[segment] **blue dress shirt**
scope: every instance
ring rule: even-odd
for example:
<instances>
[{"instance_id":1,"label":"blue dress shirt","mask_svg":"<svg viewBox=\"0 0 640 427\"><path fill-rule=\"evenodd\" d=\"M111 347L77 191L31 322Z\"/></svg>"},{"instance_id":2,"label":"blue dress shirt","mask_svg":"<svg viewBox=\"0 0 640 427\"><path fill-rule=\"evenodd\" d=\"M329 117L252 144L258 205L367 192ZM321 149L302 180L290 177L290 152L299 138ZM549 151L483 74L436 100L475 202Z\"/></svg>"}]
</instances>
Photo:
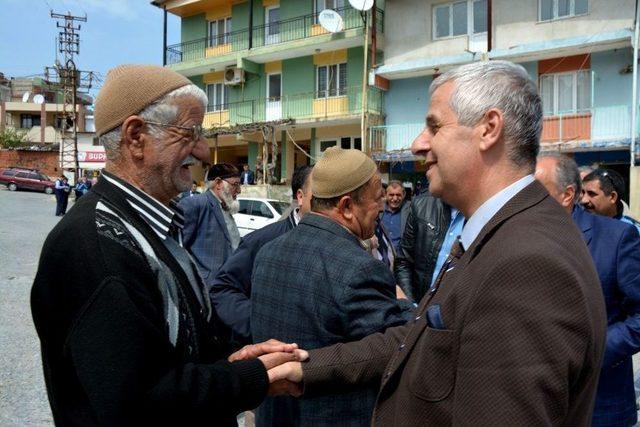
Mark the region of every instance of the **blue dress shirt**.
<instances>
[{"instance_id":1,"label":"blue dress shirt","mask_svg":"<svg viewBox=\"0 0 640 427\"><path fill-rule=\"evenodd\" d=\"M448 256L455 239L461 234L463 227L464 217L456 208L451 208L451 221L440 250L438 254L437 261L433 273L430 287L433 287L434 283Z\"/></svg>"}]
</instances>

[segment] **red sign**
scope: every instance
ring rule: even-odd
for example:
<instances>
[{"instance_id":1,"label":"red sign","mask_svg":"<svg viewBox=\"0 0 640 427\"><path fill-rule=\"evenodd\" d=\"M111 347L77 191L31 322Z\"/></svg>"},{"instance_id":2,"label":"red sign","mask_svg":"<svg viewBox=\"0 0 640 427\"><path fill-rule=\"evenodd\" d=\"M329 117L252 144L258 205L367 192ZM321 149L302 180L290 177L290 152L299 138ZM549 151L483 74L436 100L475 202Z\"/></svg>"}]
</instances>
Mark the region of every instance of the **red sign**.
<instances>
[{"instance_id":1,"label":"red sign","mask_svg":"<svg viewBox=\"0 0 640 427\"><path fill-rule=\"evenodd\" d=\"M81 162L105 162L106 160L106 154L103 152L78 152L78 161Z\"/></svg>"}]
</instances>

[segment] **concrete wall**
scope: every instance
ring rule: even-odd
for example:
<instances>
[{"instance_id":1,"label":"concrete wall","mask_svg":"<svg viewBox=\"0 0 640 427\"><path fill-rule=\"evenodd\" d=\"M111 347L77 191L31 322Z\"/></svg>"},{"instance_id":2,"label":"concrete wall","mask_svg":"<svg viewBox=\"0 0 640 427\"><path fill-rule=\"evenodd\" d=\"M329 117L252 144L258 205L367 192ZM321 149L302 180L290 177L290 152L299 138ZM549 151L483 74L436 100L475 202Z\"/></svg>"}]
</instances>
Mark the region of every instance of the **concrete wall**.
<instances>
[{"instance_id":1,"label":"concrete wall","mask_svg":"<svg viewBox=\"0 0 640 427\"><path fill-rule=\"evenodd\" d=\"M586 15L548 22L538 22L538 0L493 0L493 49L506 49L520 45L581 36L590 36L600 33L633 28L634 3L623 0L589 0L590 13ZM385 35L385 64L394 64L436 57L443 57L464 54L468 46L468 37L464 35L445 39L432 40L432 13L434 5L444 3L440 0L396 0L386 5L385 20L385 28L389 29Z\"/></svg>"}]
</instances>

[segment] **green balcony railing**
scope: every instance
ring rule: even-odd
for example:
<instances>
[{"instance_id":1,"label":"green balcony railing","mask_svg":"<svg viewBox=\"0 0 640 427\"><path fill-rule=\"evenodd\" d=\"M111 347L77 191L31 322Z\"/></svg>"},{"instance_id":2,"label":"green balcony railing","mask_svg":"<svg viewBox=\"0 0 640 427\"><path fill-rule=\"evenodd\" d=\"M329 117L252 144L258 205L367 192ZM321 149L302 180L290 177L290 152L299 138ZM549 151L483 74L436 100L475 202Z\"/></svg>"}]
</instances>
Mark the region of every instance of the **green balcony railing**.
<instances>
[{"instance_id":1,"label":"green balcony railing","mask_svg":"<svg viewBox=\"0 0 640 427\"><path fill-rule=\"evenodd\" d=\"M361 114L362 108L362 87L350 87L336 92L334 96L324 96L330 94L313 92L285 95L277 99L267 99L267 98L228 103L225 109L220 109L206 113L204 123L207 128L232 125L274 121L289 119L300 120L331 120ZM367 113L381 115L383 112L383 94L380 89L369 87L367 95Z\"/></svg>"},{"instance_id":2,"label":"green balcony railing","mask_svg":"<svg viewBox=\"0 0 640 427\"><path fill-rule=\"evenodd\" d=\"M236 31L172 45L167 47L167 65L175 64L212 57L216 57L230 53L249 49L249 29L242 29ZM328 34L318 23L318 13L306 15L278 21L254 27L252 35L252 48L276 45L302 39ZM342 16L345 26L345 30L349 30L363 27L363 21L358 11L350 7L334 9ZM380 9L375 10L377 32L383 33L384 28L384 11Z\"/></svg>"}]
</instances>

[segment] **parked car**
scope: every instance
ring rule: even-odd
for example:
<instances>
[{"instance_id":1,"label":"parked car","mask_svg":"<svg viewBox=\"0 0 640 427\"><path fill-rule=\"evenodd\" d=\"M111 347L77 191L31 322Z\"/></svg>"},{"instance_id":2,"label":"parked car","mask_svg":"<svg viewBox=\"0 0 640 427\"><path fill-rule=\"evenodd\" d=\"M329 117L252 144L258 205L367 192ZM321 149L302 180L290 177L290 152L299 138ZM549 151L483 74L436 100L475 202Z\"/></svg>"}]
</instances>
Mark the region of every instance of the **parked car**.
<instances>
[{"instance_id":1,"label":"parked car","mask_svg":"<svg viewBox=\"0 0 640 427\"><path fill-rule=\"evenodd\" d=\"M239 230L240 235L244 236L255 230L259 229L274 222L278 221L282 214L291 204L271 199L259 198L239 198L238 199L240 207L239 212L233 216Z\"/></svg>"},{"instance_id":2,"label":"parked car","mask_svg":"<svg viewBox=\"0 0 640 427\"><path fill-rule=\"evenodd\" d=\"M50 194L54 193L55 183L48 176L34 169L30 169L17 167L10 167L8 168L0 169L0 184L5 184L10 191L15 191L19 189L26 189L40 191Z\"/></svg>"}]
</instances>

